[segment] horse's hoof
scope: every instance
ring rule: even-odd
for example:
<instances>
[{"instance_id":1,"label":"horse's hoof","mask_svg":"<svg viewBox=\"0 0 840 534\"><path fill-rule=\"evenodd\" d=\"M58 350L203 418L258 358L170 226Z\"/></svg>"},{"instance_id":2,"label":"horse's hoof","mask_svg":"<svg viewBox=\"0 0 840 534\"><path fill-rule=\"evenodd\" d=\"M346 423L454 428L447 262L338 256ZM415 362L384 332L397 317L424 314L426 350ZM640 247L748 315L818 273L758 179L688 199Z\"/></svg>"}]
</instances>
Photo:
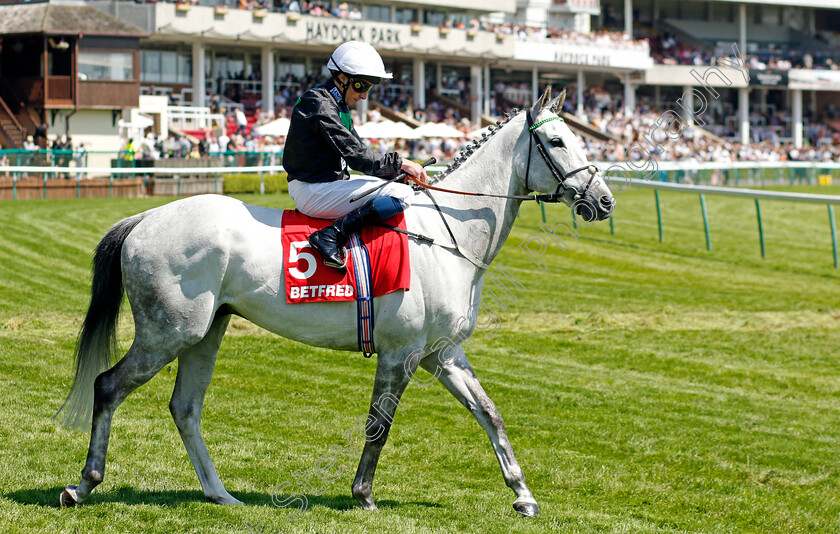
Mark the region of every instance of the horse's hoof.
<instances>
[{"instance_id":1,"label":"horse's hoof","mask_svg":"<svg viewBox=\"0 0 840 534\"><path fill-rule=\"evenodd\" d=\"M368 497L354 496L364 510L373 511L378 511L377 507L373 501L372 498Z\"/></svg>"},{"instance_id":2,"label":"horse's hoof","mask_svg":"<svg viewBox=\"0 0 840 534\"><path fill-rule=\"evenodd\" d=\"M229 494L218 496L207 496L207 499L211 502L215 504L228 505L244 505L244 503L238 500Z\"/></svg>"},{"instance_id":3,"label":"horse's hoof","mask_svg":"<svg viewBox=\"0 0 840 534\"><path fill-rule=\"evenodd\" d=\"M539 507L536 502L521 501L516 501L513 505L514 509L519 513L524 516L529 517L535 517L539 515L540 511Z\"/></svg>"},{"instance_id":4,"label":"horse's hoof","mask_svg":"<svg viewBox=\"0 0 840 534\"><path fill-rule=\"evenodd\" d=\"M360 504L362 508L362 509L370 511L378 511L378 508L374 503L370 502L371 503L362 502Z\"/></svg>"},{"instance_id":5,"label":"horse's hoof","mask_svg":"<svg viewBox=\"0 0 840 534\"><path fill-rule=\"evenodd\" d=\"M59 502L61 508L68 508L76 506L78 502L76 496L76 486L68 486L61 493Z\"/></svg>"},{"instance_id":6,"label":"horse's hoof","mask_svg":"<svg viewBox=\"0 0 840 534\"><path fill-rule=\"evenodd\" d=\"M372 498L372 493L369 489L366 491L360 487L358 488L354 487L352 492L353 496L362 507L363 509L373 511L377 511L378 509L375 504Z\"/></svg>"}]
</instances>

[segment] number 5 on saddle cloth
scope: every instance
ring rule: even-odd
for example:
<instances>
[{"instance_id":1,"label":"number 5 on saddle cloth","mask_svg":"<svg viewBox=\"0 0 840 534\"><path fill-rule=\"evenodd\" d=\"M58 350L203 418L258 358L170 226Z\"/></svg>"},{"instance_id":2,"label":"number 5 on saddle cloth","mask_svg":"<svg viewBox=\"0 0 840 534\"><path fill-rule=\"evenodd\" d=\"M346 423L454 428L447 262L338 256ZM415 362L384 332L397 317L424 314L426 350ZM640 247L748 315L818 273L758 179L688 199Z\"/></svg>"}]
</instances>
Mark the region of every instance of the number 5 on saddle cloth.
<instances>
[{"instance_id":1,"label":"number 5 on saddle cloth","mask_svg":"<svg viewBox=\"0 0 840 534\"><path fill-rule=\"evenodd\" d=\"M324 265L320 257L310 246L307 239L311 233L329 225L332 221L308 217L295 210L285 210L282 216L282 244L284 252L284 270L286 299L288 303L356 301L359 349L366 357L376 352L373 337L373 298L399 290L410 290L410 265L408 253L408 236L378 225L371 225L352 235L348 241L349 250L347 268L344 272ZM405 230L405 216L401 213L382 222Z\"/></svg>"}]
</instances>

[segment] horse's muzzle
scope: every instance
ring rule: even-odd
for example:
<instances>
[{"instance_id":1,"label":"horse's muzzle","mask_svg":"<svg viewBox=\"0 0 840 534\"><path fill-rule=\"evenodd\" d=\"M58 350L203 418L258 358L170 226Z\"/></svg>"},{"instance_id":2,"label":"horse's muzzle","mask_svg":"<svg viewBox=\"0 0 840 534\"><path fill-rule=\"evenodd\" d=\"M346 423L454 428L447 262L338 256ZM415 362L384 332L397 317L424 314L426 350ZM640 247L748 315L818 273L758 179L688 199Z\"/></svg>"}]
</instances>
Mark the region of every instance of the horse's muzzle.
<instances>
[{"instance_id":1,"label":"horse's muzzle","mask_svg":"<svg viewBox=\"0 0 840 534\"><path fill-rule=\"evenodd\" d=\"M615 198L609 195L601 195L595 202L593 198L587 198L585 202L580 202L575 205L575 213L579 216L586 222L592 222L596 220L604 220L611 216L615 203Z\"/></svg>"}]
</instances>

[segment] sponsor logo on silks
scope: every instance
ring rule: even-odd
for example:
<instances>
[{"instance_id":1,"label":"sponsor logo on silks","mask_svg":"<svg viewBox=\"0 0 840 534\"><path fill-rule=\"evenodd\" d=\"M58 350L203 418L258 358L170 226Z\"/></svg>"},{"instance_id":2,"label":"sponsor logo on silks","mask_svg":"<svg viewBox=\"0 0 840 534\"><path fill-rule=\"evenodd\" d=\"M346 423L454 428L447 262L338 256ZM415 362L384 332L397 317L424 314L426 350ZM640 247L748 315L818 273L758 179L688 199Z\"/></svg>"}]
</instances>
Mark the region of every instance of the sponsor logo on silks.
<instances>
[{"instance_id":1,"label":"sponsor logo on silks","mask_svg":"<svg viewBox=\"0 0 840 534\"><path fill-rule=\"evenodd\" d=\"M292 286L290 289L289 298L292 299L306 298L335 297L352 297L354 294L354 289L352 285L336 284L331 285Z\"/></svg>"},{"instance_id":2,"label":"sponsor logo on silks","mask_svg":"<svg viewBox=\"0 0 840 534\"><path fill-rule=\"evenodd\" d=\"M341 103L342 99L341 93L339 91L337 87L333 86L329 90L330 93L336 101L337 103Z\"/></svg>"},{"instance_id":3,"label":"sponsor logo on silks","mask_svg":"<svg viewBox=\"0 0 840 534\"><path fill-rule=\"evenodd\" d=\"M339 105L339 113L340 119L342 123L347 129L352 131L352 117L348 107L344 104L342 104L342 96L340 92L337 87L334 86L329 89L329 92Z\"/></svg>"}]
</instances>

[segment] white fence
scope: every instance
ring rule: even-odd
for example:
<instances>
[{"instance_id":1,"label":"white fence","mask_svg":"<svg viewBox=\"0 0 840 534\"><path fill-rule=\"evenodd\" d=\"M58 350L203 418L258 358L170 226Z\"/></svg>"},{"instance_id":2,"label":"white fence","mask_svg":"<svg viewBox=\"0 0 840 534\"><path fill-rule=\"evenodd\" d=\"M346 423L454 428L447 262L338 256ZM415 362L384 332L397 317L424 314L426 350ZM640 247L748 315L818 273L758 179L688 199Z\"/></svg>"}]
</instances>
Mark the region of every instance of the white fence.
<instances>
[{"instance_id":1,"label":"white fence","mask_svg":"<svg viewBox=\"0 0 840 534\"><path fill-rule=\"evenodd\" d=\"M209 130L215 126L223 129L225 125L225 119L224 115L211 113L207 107L180 106L168 106L167 109L168 114L169 126L177 128L181 130Z\"/></svg>"},{"instance_id":2,"label":"white fence","mask_svg":"<svg viewBox=\"0 0 840 534\"><path fill-rule=\"evenodd\" d=\"M834 205L840 204L840 196L760 190L680 183L664 180L670 172L684 172L709 170L723 171L746 170L755 174L765 170L804 171L813 177L833 171L840 171L840 164L833 163L791 162L770 163L766 162L708 163L687 164L683 162L657 162L647 167L636 162L635 167L622 163L601 162L599 166L609 178L611 187L615 190L621 190L631 187L649 188L654 189L659 230L659 239L663 242L663 230L658 190L667 190L699 195L705 230L707 250L712 249L705 199L706 194L754 198L762 257L766 257L760 206L760 200L775 200L825 204L828 210L832 239L835 269L840 267L834 209ZM49 177L64 174L79 181L85 176L110 176L112 180L121 175L129 176L133 175L148 176L161 174L172 176L204 174L214 176L226 173L256 173L261 174L283 172L282 164L245 167L234 166L224 167L167 168L163 167L133 168L57 167L8 166L0 168L0 172L8 172L15 182L20 175L39 174L43 173L45 184ZM428 167L430 172L438 172L445 167ZM644 176L649 179L638 179L633 176ZM614 226L611 218L611 230L614 234ZM261 179L261 193L265 191Z\"/></svg>"},{"instance_id":3,"label":"white fence","mask_svg":"<svg viewBox=\"0 0 840 534\"><path fill-rule=\"evenodd\" d=\"M707 250L712 251L711 237L705 199L706 194L752 198L755 204L759 241L762 258L766 258L766 253L760 204L760 200L773 200L823 204L827 206L831 234L835 269L840 268L840 258L838 254L838 244L834 210L834 204L840 204L840 196L789 192L758 190L741 188L682 184L652 180L644 180L628 178L639 171L618 171L614 165L615 174L611 173L611 186L616 192L633 187L653 189L655 194L659 241L664 242L664 236L660 205L659 190L667 190L699 195L700 205L703 218ZM816 169L816 167L801 163L792 163L789 168ZM840 169L840 165L831 164L826 167L820 165L819 169ZM611 233L615 233L612 217L610 221ZM726 168L718 164L710 164L719 169Z\"/></svg>"},{"instance_id":4,"label":"white fence","mask_svg":"<svg viewBox=\"0 0 840 534\"><path fill-rule=\"evenodd\" d=\"M695 184L745 186L791 185L799 184L808 185L830 185L833 179L840 181L840 164L832 162L751 162L747 161L727 162L660 161L651 159L644 161L634 161L632 166L625 162L600 162L596 164L602 171L608 171L612 175L620 175L632 178L663 182Z\"/></svg>"}]
</instances>

